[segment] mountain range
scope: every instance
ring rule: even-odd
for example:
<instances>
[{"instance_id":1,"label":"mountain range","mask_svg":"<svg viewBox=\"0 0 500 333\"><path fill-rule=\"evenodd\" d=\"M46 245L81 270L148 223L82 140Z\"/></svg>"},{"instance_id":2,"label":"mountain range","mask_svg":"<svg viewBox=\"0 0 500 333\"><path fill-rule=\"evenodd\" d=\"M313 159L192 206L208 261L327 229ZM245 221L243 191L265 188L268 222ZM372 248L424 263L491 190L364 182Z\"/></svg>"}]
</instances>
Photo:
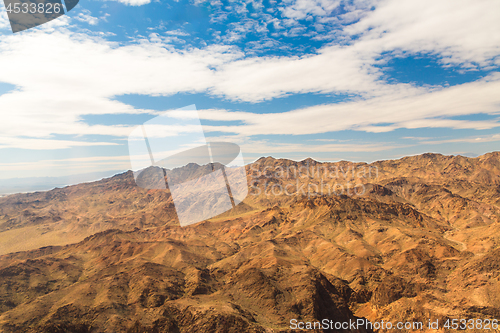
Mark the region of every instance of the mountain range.
<instances>
[{"instance_id":1,"label":"mountain range","mask_svg":"<svg viewBox=\"0 0 500 333\"><path fill-rule=\"evenodd\" d=\"M9 195L0 199L0 331L8 332L292 332L291 321L313 322L327 319L337 323L362 319L374 322L423 322L452 319L500 318L500 152L493 152L475 158L427 154L371 163L295 161L265 157L246 167L249 194L244 201L226 213L186 227L180 227L169 190L149 190L138 187L131 171L98 181L59 188L50 191ZM195 177L206 170L206 166L191 165L167 172L171 176ZM358 329L351 332L367 332L371 329Z\"/></svg>"}]
</instances>

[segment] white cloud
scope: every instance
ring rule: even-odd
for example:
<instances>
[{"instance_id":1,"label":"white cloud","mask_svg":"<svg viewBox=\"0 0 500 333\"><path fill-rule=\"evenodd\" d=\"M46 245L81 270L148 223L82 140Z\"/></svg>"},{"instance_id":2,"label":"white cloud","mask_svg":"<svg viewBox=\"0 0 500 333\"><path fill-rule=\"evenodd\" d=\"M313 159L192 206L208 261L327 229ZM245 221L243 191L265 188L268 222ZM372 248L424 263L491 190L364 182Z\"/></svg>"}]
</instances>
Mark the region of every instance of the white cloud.
<instances>
[{"instance_id":1,"label":"white cloud","mask_svg":"<svg viewBox=\"0 0 500 333\"><path fill-rule=\"evenodd\" d=\"M190 34L186 32L179 29L177 29L175 30L166 31L165 33L166 35L183 36L189 36Z\"/></svg>"},{"instance_id":2,"label":"white cloud","mask_svg":"<svg viewBox=\"0 0 500 333\"><path fill-rule=\"evenodd\" d=\"M361 42L357 42L359 47L377 54L399 50L417 53L425 53L434 54L442 58L442 62L466 67L490 65L495 57L500 55L500 2L496 0L424 0L414 1L386 0L379 3L376 10L372 11L361 21L345 29L349 34L361 34Z\"/></svg>"},{"instance_id":3,"label":"white cloud","mask_svg":"<svg viewBox=\"0 0 500 333\"><path fill-rule=\"evenodd\" d=\"M35 138L48 138L53 134L81 135L94 134L125 136L130 133L131 128L120 126L90 126L79 121L82 114L116 114L150 112L147 110L137 110L128 105L112 100L113 96L130 93L145 94L173 94L179 91L196 92L206 90L212 80L213 74L209 67L220 64L235 57L227 47L217 47L183 53L166 50L161 44L154 44L146 41L139 44L122 47L95 37L69 33L32 31L24 34L6 36L0 40L0 82L7 82L18 87L15 91L0 96L1 113L0 134L13 137L25 135ZM37 60L33 61L33 54L37 54ZM56 147L47 144L47 148Z\"/></svg>"},{"instance_id":4,"label":"white cloud","mask_svg":"<svg viewBox=\"0 0 500 333\"><path fill-rule=\"evenodd\" d=\"M85 22L91 25L97 25L99 21L99 19L95 17L91 16L91 12L89 10L85 9L83 9L81 13L74 17L77 20L83 22Z\"/></svg>"},{"instance_id":5,"label":"white cloud","mask_svg":"<svg viewBox=\"0 0 500 333\"><path fill-rule=\"evenodd\" d=\"M340 0L285 0L282 10L284 16L290 18L299 19L303 19L307 17L307 15L322 16L326 16L331 14L333 10L339 6L341 2Z\"/></svg>"},{"instance_id":6,"label":"white cloud","mask_svg":"<svg viewBox=\"0 0 500 333\"><path fill-rule=\"evenodd\" d=\"M500 134L496 134L492 135L475 137L468 137L455 139L441 140L433 140L425 141L422 143L429 144L433 144L454 143L478 143L493 142L500 141Z\"/></svg>"},{"instance_id":7,"label":"white cloud","mask_svg":"<svg viewBox=\"0 0 500 333\"><path fill-rule=\"evenodd\" d=\"M381 72L376 68L372 66L376 61L366 56L353 47L332 46L324 49L318 54L301 57L257 57L234 61L223 65L216 75L218 79L212 89L213 93L238 100L257 102L296 93L343 93L361 95L367 97L379 95L383 93L390 93L404 89L409 91L418 90L410 85L389 85L380 80Z\"/></svg>"},{"instance_id":8,"label":"white cloud","mask_svg":"<svg viewBox=\"0 0 500 333\"><path fill-rule=\"evenodd\" d=\"M152 1L150 0L113 0L111 1L116 1L126 5L133 6L139 6L148 4Z\"/></svg>"}]
</instances>

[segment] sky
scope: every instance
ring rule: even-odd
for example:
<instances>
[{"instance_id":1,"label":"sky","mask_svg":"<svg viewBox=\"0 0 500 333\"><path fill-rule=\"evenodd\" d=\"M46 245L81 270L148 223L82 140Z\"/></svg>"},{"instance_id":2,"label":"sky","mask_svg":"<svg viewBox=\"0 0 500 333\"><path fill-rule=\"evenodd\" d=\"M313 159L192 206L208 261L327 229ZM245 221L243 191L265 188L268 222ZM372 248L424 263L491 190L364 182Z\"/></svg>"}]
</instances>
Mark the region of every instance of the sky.
<instances>
[{"instance_id":1,"label":"sky","mask_svg":"<svg viewBox=\"0 0 500 333\"><path fill-rule=\"evenodd\" d=\"M222 1L80 0L79 4L66 15L36 28L12 34L4 7L0 5L0 179L75 175L84 173L127 170L131 168L127 140L134 128L170 110L195 104L208 141L227 141L240 145L246 164L264 156L300 160L310 157L322 161L348 160L369 162L429 152L475 156L500 149L500 1L496 0L349 0Z\"/></svg>"}]
</instances>

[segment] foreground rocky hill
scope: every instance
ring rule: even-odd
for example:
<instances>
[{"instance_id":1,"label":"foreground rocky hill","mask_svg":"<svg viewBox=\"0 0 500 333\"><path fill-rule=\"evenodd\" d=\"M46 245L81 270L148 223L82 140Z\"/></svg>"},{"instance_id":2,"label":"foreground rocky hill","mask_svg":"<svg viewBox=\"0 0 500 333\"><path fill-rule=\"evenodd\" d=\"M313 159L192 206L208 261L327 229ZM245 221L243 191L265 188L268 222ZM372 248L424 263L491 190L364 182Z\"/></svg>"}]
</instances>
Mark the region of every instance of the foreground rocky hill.
<instances>
[{"instance_id":1,"label":"foreground rocky hill","mask_svg":"<svg viewBox=\"0 0 500 333\"><path fill-rule=\"evenodd\" d=\"M0 330L4 332L290 332L292 319L305 322L326 319L336 322L365 319L375 322L425 322L439 320L442 328L447 319L500 319L500 153L491 153L475 158L429 154L369 164L344 162L320 163L309 159L301 162L264 157L246 168L250 192L245 201L229 212L200 223L180 228L169 191L142 189L136 186L131 172L95 182L39 193L11 195L0 200ZM196 174L200 170L192 166L179 172Z\"/></svg>"}]
</instances>

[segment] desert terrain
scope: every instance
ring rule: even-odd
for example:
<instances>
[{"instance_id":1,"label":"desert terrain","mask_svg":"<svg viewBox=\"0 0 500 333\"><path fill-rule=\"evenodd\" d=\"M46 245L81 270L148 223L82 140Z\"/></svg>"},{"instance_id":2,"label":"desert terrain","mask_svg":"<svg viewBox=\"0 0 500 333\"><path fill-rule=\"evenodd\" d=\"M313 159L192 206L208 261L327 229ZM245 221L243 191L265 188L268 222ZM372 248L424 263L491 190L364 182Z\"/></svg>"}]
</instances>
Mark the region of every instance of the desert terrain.
<instances>
[{"instance_id":1,"label":"desert terrain","mask_svg":"<svg viewBox=\"0 0 500 333\"><path fill-rule=\"evenodd\" d=\"M500 153L494 152L474 158L428 154L370 163L322 163L309 159L299 162L269 157L261 158L246 168L250 195L233 210L196 224L180 228L172 198L168 190L147 190L137 186L131 171L107 179L40 192L0 197L0 332L144 332L292 332L289 320L343 322L362 318L372 321L406 322L455 319L500 319ZM195 177L202 167L190 165L176 171Z\"/></svg>"}]
</instances>

